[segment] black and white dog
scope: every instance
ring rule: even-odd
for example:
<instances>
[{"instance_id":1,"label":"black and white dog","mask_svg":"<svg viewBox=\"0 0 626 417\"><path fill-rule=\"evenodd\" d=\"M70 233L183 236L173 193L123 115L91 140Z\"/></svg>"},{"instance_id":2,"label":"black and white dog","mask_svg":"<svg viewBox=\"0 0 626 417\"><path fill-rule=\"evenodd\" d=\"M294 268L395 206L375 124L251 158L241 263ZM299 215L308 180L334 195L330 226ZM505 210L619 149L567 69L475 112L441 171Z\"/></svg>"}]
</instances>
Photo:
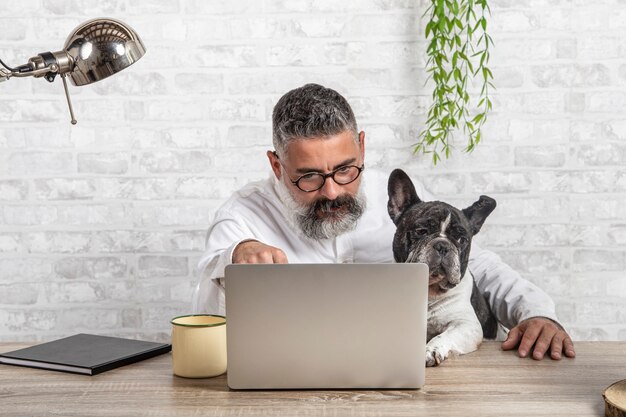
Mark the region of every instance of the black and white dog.
<instances>
[{"instance_id":1,"label":"black and white dog","mask_svg":"<svg viewBox=\"0 0 626 417\"><path fill-rule=\"evenodd\" d=\"M496 206L496 201L484 195L467 209L459 210L444 202L423 202L417 195L412 181L404 171L397 169L391 173L388 183L388 212L397 228L393 242L393 253L396 262L423 262L429 266L427 335L426 366L438 365L451 354L465 354L476 350L484 337L495 338L497 329L497 323L485 299L478 291L468 267L468 263L472 237L479 232L483 223Z\"/></svg>"}]
</instances>

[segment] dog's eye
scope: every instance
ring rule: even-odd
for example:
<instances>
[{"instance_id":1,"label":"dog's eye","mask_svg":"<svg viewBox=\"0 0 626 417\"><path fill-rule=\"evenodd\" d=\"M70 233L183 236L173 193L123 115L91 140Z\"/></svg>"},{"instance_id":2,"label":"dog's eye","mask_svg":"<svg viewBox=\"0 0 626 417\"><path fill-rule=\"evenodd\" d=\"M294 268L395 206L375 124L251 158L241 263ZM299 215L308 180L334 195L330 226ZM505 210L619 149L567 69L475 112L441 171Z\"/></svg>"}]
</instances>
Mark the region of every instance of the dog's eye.
<instances>
[{"instance_id":1,"label":"dog's eye","mask_svg":"<svg viewBox=\"0 0 626 417\"><path fill-rule=\"evenodd\" d=\"M410 240L418 240L424 236L428 233L428 229L422 228L418 229L416 229L409 231L408 235Z\"/></svg>"},{"instance_id":2,"label":"dog's eye","mask_svg":"<svg viewBox=\"0 0 626 417\"><path fill-rule=\"evenodd\" d=\"M464 244L468 243L468 239L462 236L458 238L458 243L461 245L466 245Z\"/></svg>"}]
</instances>

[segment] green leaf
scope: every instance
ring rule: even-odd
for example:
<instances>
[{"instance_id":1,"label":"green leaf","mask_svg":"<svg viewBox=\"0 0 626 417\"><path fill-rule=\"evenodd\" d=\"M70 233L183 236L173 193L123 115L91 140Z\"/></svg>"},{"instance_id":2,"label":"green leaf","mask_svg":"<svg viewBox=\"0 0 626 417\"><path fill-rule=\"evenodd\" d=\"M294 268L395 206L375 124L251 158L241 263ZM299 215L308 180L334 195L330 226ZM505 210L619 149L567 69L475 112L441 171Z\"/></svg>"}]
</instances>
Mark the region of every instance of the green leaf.
<instances>
[{"instance_id":1,"label":"green leaf","mask_svg":"<svg viewBox=\"0 0 626 417\"><path fill-rule=\"evenodd\" d=\"M454 73L454 77L456 81L460 81L462 77L461 72L458 68L455 68Z\"/></svg>"},{"instance_id":2,"label":"green leaf","mask_svg":"<svg viewBox=\"0 0 626 417\"><path fill-rule=\"evenodd\" d=\"M446 16L446 23L447 33L452 33L454 25L454 19L448 19Z\"/></svg>"},{"instance_id":3,"label":"green leaf","mask_svg":"<svg viewBox=\"0 0 626 417\"><path fill-rule=\"evenodd\" d=\"M481 55L479 66L482 67L487 56L487 54L482 54L482 57Z\"/></svg>"},{"instance_id":4,"label":"green leaf","mask_svg":"<svg viewBox=\"0 0 626 417\"><path fill-rule=\"evenodd\" d=\"M484 39L485 47L487 50L487 47L488 49L490 42L493 47L493 42L489 36L485 36Z\"/></svg>"},{"instance_id":5,"label":"green leaf","mask_svg":"<svg viewBox=\"0 0 626 417\"><path fill-rule=\"evenodd\" d=\"M437 40L435 37L428 46L427 48L427 52L431 58L432 59L434 59L436 54L437 54Z\"/></svg>"},{"instance_id":6,"label":"green leaf","mask_svg":"<svg viewBox=\"0 0 626 417\"><path fill-rule=\"evenodd\" d=\"M472 28L472 31L475 32L478 28L480 25L480 20L476 22Z\"/></svg>"},{"instance_id":7,"label":"green leaf","mask_svg":"<svg viewBox=\"0 0 626 417\"><path fill-rule=\"evenodd\" d=\"M440 16L444 14L444 0L437 0L437 5L435 13L439 16Z\"/></svg>"},{"instance_id":8,"label":"green leaf","mask_svg":"<svg viewBox=\"0 0 626 417\"><path fill-rule=\"evenodd\" d=\"M485 115L484 113L478 113L472 120L472 121L474 124L478 123L482 120Z\"/></svg>"}]
</instances>

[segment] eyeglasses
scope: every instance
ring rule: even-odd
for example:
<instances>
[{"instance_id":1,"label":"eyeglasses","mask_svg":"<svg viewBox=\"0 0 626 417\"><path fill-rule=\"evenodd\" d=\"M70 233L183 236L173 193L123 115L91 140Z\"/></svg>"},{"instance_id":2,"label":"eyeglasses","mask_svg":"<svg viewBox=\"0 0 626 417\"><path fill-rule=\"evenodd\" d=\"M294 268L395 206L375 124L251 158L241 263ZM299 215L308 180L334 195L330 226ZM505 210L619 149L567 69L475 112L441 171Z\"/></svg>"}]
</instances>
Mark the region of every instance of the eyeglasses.
<instances>
[{"instance_id":1,"label":"eyeglasses","mask_svg":"<svg viewBox=\"0 0 626 417\"><path fill-rule=\"evenodd\" d=\"M294 186L298 187L301 191L308 192L313 192L322 188L328 178L332 178L334 182L340 185L346 185L355 181L364 169L364 163L360 167L353 165L342 166L327 174L315 173L314 172L305 174L295 180L289 179ZM285 168L280 159L279 162L283 168ZM274 151L274 155L278 158L277 154Z\"/></svg>"}]
</instances>

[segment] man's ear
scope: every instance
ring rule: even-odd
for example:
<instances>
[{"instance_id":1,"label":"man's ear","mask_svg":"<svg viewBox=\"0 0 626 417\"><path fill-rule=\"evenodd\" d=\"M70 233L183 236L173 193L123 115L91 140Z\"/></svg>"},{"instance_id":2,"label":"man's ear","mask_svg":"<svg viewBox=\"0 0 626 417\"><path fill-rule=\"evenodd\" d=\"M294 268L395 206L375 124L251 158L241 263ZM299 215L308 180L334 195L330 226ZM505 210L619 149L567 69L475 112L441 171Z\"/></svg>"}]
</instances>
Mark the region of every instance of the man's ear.
<instances>
[{"instance_id":1,"label":"man's ear","mask_svg":"<svg viewBox=\"0 0 626 417\"><path fill-rule=\"evenodd\" d=\"M413 204L420 203L421 201L417 195L415 188L411 180L403 170L399 169L395 169L390 175L388 183L388 193L389 197L388 206L387 206L389 215L396 226L402 213Z\"/></svg>"},{"instance_id":2,"label":"man's ear","mask_svg":"<svg viewBox=\"0 0 626 417\"><path fill-rule=\"evenodd\" d=\"M277 155L275 151L267 151L267 156L270 163L272 169L277 179L281 180L281 166Z\"/></svg>"},{"instance_id":3,"label":"man's ear","mask_svg":"<svg viewBox=\"0 0 626 417\"><path fill-rule=\"evenodd\" d=\"M358 135L359 139L360 149L361 155L361 159L364 163L365 141L365 133L364 131L360 131Z\"/></svg>"},{"instance_id":4,"label":"man's ear","mask_svg":"<svg viewBox=\"0 0 626 417\"><path fill-rule=\"evenodd\" d=\"M475 202L469 207L462 210L463 213L469 221L472 228L472 232L474 235L479 232L484 222L489 215L496 207L496 200L487 196L481 195L479 200Z\"/></svg>"}]
</instances>

